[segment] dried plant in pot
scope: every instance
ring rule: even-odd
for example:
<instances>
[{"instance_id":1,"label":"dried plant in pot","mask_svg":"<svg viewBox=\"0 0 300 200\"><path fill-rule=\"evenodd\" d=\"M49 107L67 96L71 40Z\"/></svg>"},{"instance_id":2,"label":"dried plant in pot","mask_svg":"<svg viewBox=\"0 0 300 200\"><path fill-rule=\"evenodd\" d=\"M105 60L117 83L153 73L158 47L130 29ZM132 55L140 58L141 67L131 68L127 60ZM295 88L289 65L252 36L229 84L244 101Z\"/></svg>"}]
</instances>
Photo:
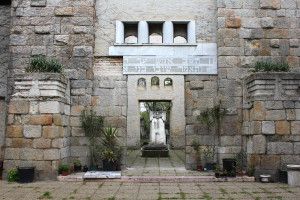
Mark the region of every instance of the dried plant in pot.
<instances>
[{"instance_id":1,"label":"dried plant in pot","mask_svg":"<svg viewBox=\"0 0 300 200\"><path fill-rule=\"evenodd\" d=\"M197 140L193 140L192 143L192 145L191 145L195 152L196 160L196 167L197 171L203 171L202 158L202 149L200 145Z\"/></svg>"}]
</instances>

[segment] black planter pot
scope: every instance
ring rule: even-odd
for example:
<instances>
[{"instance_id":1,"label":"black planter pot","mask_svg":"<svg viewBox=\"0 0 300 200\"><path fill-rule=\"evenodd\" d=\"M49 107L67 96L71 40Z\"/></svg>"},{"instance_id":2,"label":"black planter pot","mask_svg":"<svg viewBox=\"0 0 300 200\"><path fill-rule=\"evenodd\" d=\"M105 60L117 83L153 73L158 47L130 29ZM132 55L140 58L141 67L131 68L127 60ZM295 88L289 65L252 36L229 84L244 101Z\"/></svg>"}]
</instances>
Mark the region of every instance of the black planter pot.
<instances>
[{"instance_id":1,"label":"black planter pot","mask_svg":"<svg viewBox=\"0 0 300 200\"><path fill-rule=\"evenodd\" d=\"M228 158L224 159L223 160L223 170L226 171L228 176L231 177L235 177L236 175L236 159Z\"/></svg>"},{"instance_id":2,"label":"black planter pot","mask_svg":"<svg viewBox=\"0 0 300 200\"><path fill-rule=\"evenodd\" d=\"M3 161L0 161L0 180L2 180L2 176L3 168Z\"/></svg>"},{"instance_id":3,"label":"black planter pot","mask_svg":"<svg viewBox=\"0 0 300 200\"><path fill-rule=\"evenodd\" d=\"M28 183L33 182L34 178L34 174L35 168L33 167L18 167L19 181L17 182L22 183Z\"/></svg>"},{"instance_id":4,"label":"black planter pot","mask_svg":"<svg viewBox=\"0 0 300 200\"><path fill-rule=\"evenodd\" d=\"M88 171L88 167L85 165L83 168L83 172L87 172Z\"/></svg>"},{"instance_id":5,"label":"black planter pot","mask_svg":"<svg viewBox=\"0 0 300 200\"><path fill-rule=\"evenodd\" d=\"M107 160L103 160L103 170L106 171L117 171L118 166L116 162L109 161Z\"/></svg>"},{"instance_id":6,"label":"black planter pot","mask_svg":"<svg viewBox=\"0 0 300 200\"><path fill-rule=\"evenodd\" d=\"M82 166L80 165L74 165L74 171L77 172L81 172L82 168Z\"/></svg>"},{"instance_id":7,"label":"black planter pot","mask_svg":"<svg viewBox=\"0 0 300 200\"><path fill-rule=\"evenodd\" d=\"M288 177L287 179L288 174L287 176L287 171L279 170L278 174L279 172L279 182L284 183L288 183Z\"/></svg>"}]
</instances>

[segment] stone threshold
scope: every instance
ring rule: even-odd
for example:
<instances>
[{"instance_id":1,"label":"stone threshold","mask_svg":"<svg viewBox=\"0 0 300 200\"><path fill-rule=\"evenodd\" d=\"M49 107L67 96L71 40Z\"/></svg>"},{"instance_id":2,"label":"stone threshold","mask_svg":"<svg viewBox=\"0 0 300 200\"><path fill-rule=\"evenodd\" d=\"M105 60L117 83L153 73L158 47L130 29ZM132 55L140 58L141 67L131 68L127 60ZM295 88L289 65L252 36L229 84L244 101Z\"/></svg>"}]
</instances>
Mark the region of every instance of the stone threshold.
<instances>
[{"instance_id":1,"label":"stone threshold","mask_svg":"<svg viewBox=\"0 0 300 200\"><path fill-rule=\"evenodd\" d=\"M231 177L221 178L217 178L214 176L122 176L122 181L131 182L142 182L140 183L149 182L164 182L168 183L175 182L185 183L194 182L254 182L256 178L247 176L239 177Z\"/></svg>"},{"instance_id":2,"label":"stone threshold","mask_svg":"<svg viewBox=\"0 0 300 200\"><path fill-rule=\"evenodd\" d=\"M128 182L147 183L164 182L168 183L175 182L185 183L194 182L255 182L255 178L254 177L244 176L233 177L217 178L213 176L121 176L121 172L98 172L98 174L93 176L91 175L86 175L87 178L84 177L86 173L82 172L81 173L77 173L71 174L67 176L58 176L58 181L69 182L75 182L92 181L105 180L121 182Z\"/></svg>"}]
</instances>

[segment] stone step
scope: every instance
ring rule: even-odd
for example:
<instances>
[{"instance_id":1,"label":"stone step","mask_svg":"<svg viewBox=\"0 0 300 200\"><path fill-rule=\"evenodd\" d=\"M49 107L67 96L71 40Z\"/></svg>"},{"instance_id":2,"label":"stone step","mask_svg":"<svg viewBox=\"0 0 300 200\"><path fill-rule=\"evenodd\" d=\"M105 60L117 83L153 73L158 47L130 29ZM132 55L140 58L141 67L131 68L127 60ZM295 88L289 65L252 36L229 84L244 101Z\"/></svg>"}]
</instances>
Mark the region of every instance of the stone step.
<instances>
[{"instance_id":1,"label":"stone step","mask_svg":"<svg viewBox=\"0 0 300 200\"><path fill-rule=\"evenodd\" d=\"M179 183L187 182L185 183L192 182L253 182L255 181L254 177L243 176L239 177L231 177L221 178L217 178L213 176L122 176L121 181L132 182L142 182L140 183L149 182L181 182Z\"/></svg>"},{"instance_id":2,"label":"stone step","mask_svg":"<svg viewBox=\"0 0 300 200\"><path fill-rule=\"evenodd\" d=\"M89 172L87 173L79 173L71 174L67 176L58 176L58 180L60 181L71 182L81 182L86 180L90 181L107 180L111 181L132 182L142 183L161 182L167 182L165 183L172 182L179 182L183 183L194 182L253 182L255 181L254 177L243 176L233 177L217 178L213 176L121 176L121 172Z\"/></svg>"}]
</instances>

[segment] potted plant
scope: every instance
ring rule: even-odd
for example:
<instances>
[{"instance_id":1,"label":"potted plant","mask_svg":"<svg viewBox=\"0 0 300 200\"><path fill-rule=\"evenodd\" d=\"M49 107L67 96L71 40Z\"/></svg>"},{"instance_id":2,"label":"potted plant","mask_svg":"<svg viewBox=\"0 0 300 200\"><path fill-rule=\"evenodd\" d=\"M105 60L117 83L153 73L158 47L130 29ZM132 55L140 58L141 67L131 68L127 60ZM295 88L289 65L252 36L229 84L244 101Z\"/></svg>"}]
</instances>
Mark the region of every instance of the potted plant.
<instances>
[{"instance_id":1,"label":"potted plant","mask_svg":"<svg viewBox=\"0 0 300 200\"><path fill-rule=\"evenodd\" d=\"M118 170L120 164L121 156L121 149L118 144L117 137L118 129L110 126L103 129L102 146L100 149L101 153L100 154L103 164L103 170L106 171L114 171Z\"/></svg>"},{"instance_id":2,"label":"potted plant","mask_svg":"<svg viewBox=\"0 0 300 200\"><path fill-rule=\"evenodd\" d=\"M225 172L227 172L229 177L235 177L236 175L236 159L234 158L225 158L221 161L223 161L223 169L227 171Z\"/></svg>"},{"instance_id":3,"label":"potted plant","mask_svg":"<svg viewBox=\"0 0 300 200\"><path fill-rule=\"evenodd\" d=\"M235 158L236 162L236 171L237 175L242 176L246 174L246 170L245 170L247 158L247 155L245 151L243 150L240 151L240 152L236 154Z\"/></svg>"},{"instance_id":4,"label":"potted plant","mask_svg":"<svg viewBox=\"0 0 300 200\"><path fill-rule=\"evenodd\" d=\"M19 180L19 174L17 169L15 168L13 168L9 170L7 176L7 181L10 182L15 182Z\"/></svg>"},{"instance_id":5,"label":"potted plant","mask_svg":"<svg viewBox=\"0 0 300 200\"><path fill-rule=\"evenodd\" d=\"M97 161L98 162L99 155L97 155L98 149L101 143L101 142L100 138L102 134L103 122L103 117L101 116L97 116L96 112L91 109L89 110L84 110L82 111L80 116L81 126L85 132L85 136L87 136L89 140L90 144L89 143L90 153L91 164L90 169L95 171L98 167Z\"/></svg>"},{"instance_id":6,"label":"potted plant","mask_svg":"<svg viewBox=\"0 0 300 200\"><path fill-rule=\"evenodd\" d=\"M199 171L203 171L202 160L202 149L199 143L197 142L199 141L193 140L192 143L192 145L191 145L193 148L196 154L196 166L197 164L196 169Z\"/></svg>"},{"instance_id":7,"label":"potted plant","mask_svg":"<svg viewBox=\"0 0 300 200\"><path fill-rule=\"evenodd\" d=\"M77 159L73 161L74 169L75 172L80 172L82 169L81 161Z\"/></svg>"},{"instance_id":8,"label":"potted plant","mask_svg":"<svg viewBox=\"0 0 300 200\"><path fill-rule=\"evenodd\" d=\"M214 163L215 150L215 146L211 146L207 145L203 148L203 152L205 163L204 170L211 171L209 170L213 170L216 164L217 163Z\"/></svg>"},{"instance_id":9,"label":"potted plant","mask_svg":"<svg viewBox=\"0 0 300 200\"><path fill-rule=\"evenodd\" d=\"M63 176L66 176L70 174L70 172L69 174L70 168L68 164L62 164L60 165L59 165L58 169L58 173Z\"/></svg>"},{"instance_id":10,"label":"potted plant","mask_svg":"<svg viewBox=\"0 0 300 200\"><path fill-rule=\"evenodd\" d=\"M215 177L218 178L220 177L222 172L220 166L218 165L216 165L214 170L215 174Z\"/></svg>"},{"instance_id":11,"label":"potted plant","mask_svg":"<svg viewBox=\"0 0 300 200\"><path fill-rule=\"evenodd\" d=\"M88 170L88 166L86 165L84 165L82 169L83 172L87 172Z\"/></svg>"},{"instance_id":12,"label":"potted plant","mask_svg":"<svg viewBox=\"0 0 300 200\"><path fill-rule=\"evenodd\" d=\"M255 170L255 166L254 165L250 165L249 167L248 165L247 171L247 175L252 177L253 175L254 177Z\"/></svg>"},{"instance_id":13,"label":"potted plant","mask_svg":"<svg viewBox=\"0 0 300 200\"><path fill-rule=\"evenodd\" d=\"M209 157L213 157L213 160L215 155L215 150L218 144L219 143L220 143L219 139L221 122L226 113L226 110L222 108L220 102L217 106L216 104L213 108L208 108L200 113L200 114L197 118L200 122L202 124L206 127L207 131L207 135L208 134L213 136L212 142L214 142L210 145L209 150L213 152L213 155L211 155L211 152L206 151L206 153L210 154ZM218 161L219 159L219 154L216 154L217 158ZM207 163L210 164L212 163Z\"/></svg>"},{"instance_id":14,"label":"potted plant","mask_svg":"<svg viewBox=\"0 0 300 200\"><path fill-rule=\"evenodd\" d=\"M117 156L115 152L111 149L109 148L104 149L101 153L101 156L103 164L103 170L106 171L116 171L117 169Z\"/></svg>"}]
</instances>

